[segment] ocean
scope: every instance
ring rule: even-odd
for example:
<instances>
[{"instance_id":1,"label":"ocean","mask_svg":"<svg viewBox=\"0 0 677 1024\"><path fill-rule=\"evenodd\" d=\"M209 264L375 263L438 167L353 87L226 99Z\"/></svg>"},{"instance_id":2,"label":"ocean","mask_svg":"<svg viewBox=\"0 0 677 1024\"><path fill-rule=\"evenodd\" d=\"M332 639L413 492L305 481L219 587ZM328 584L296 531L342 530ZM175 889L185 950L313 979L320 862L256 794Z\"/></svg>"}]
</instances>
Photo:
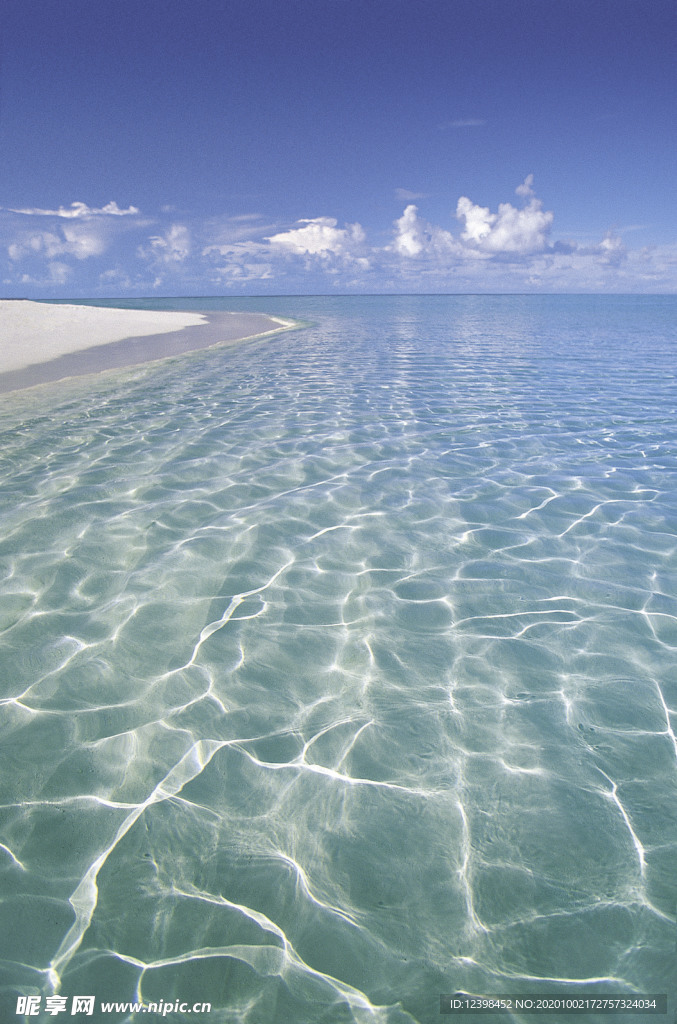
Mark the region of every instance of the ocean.
<instances>
[{"instance_id":1,"label":"ocean","mask_svg":"<svg viewBox=\"0 0 677 1024\"><path fill-rule=\"evenodd\" d=\"M0 415L0 677L2 712L0 798L1 1020L278 1024L423 1024L437 1020L455 993L461 1022L564 1021L562 998L582 1021L600 1021L592 999L675 999L677 880L677 296L458 296L454 295L142 300L106 304L161 309L260 311L297 320L299 329L275 336L4 395ZM634 1022L654 1020L659 1004L635 1003Z\"/></svg>"}]
</instances>

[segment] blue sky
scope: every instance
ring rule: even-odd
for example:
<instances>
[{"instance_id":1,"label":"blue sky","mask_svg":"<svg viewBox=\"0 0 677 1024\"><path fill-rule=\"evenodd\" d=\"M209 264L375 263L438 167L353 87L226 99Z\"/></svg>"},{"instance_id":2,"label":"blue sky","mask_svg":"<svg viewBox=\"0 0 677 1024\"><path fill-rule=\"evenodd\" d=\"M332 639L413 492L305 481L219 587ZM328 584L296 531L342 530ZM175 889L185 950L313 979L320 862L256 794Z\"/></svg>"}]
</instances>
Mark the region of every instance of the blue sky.
<instances>
[{"instance_id":1,"label":"blue sky","mask_svg":"<svg viewBox=\"0 0 677 1024\"><path fill-rule=\"evenodd\" d=\"M675 203L677 6L668 0L260 0L3 0L0 61L0 276L2 295L36 297L377 292L677 291L677 207Z\"/></svg>"}]
</instances>

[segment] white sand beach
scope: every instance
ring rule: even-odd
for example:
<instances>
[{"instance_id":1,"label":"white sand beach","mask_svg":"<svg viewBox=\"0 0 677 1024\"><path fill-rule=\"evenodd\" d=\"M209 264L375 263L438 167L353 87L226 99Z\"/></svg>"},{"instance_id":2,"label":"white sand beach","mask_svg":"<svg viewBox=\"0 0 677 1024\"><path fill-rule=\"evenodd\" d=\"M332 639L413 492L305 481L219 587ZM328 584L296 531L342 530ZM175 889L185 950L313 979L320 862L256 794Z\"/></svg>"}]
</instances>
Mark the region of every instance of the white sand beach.
<instances>
[{"instance_id":1,"label":"white sand beach","mask_svg":"<svg viewBox=\"0 0 677 1024\"><path fill-rule=\"evenodd\" d=\"M6 391L73 376L147 362L224 343L231 343L292 327L291 322L257 313L204 313L121 309L70 304L53 304L23 300L0 300L0 390Z\"/></svg>"}]
</instances>

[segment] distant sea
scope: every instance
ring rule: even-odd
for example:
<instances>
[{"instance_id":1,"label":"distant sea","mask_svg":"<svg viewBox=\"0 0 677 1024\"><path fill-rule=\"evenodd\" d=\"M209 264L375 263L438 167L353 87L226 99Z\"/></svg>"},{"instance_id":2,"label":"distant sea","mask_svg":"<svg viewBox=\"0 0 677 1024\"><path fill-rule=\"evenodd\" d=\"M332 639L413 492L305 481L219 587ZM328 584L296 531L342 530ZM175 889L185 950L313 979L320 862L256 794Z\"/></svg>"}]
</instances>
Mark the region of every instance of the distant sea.
<instances>
[{"instance_id":1,"label":"distant sea","mask_svg":"<svg viewBox=\"0 0 677 1024\"><path fill-rule=\"evenodd\" d=\"M159 309L254 310L299 320L295 332L3 396L0 418L0 681L2 705L0 796L0 1020L10 1021L205 1022L209 1024L425 1024L440 1019L440 994L514 999L501 1013L454 1014L462 1022L607 1020L585 1008L575 1018L515 1009L515 998L669 997L669 1019L643 1004L630 1021L672 1020L676 1004L677 770L677 297L589 296L292 297L110 301L109 305Z\"/></svg>"}]
</instances>

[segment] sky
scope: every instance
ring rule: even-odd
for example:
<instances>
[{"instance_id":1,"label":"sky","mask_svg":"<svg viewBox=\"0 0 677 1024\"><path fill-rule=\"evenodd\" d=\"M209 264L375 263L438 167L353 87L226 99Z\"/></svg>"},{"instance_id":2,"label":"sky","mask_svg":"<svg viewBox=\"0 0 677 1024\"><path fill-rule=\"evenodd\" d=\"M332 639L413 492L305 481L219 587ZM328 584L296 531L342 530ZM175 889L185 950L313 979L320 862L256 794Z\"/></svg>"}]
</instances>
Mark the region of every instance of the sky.
<instances>
[{"instance_id":1,"label":"sky","mask_svg":"<svg viewBox=\"0 0 677 1024\"><path fill-rule=\"evenodd\" d=\"M49 0L3 0L0 16L0 296L37 298L209 295L484 292L676 292L677 288L677 83L677 6L673 0Z\"/></svg>"}]
</instances>

